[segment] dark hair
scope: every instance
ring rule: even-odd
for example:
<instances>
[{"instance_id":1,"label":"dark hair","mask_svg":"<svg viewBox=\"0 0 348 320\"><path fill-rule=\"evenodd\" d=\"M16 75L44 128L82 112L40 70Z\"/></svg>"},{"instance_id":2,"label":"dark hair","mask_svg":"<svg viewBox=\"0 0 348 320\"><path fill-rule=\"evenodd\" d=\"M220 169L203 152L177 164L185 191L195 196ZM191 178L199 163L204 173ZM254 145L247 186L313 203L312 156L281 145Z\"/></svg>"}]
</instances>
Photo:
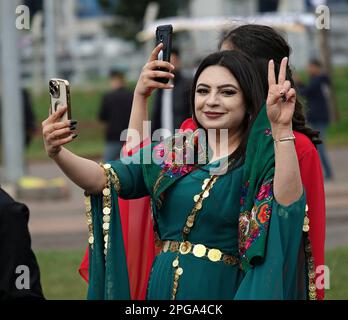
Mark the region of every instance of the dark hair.
<instances>
[{"instance_id":1,"label":"dark hair","mask_svg":"<svg viewBox=\"0 0 348 320\"><path fill-rule=\"evenodd\" d=\"M111 69L109 73L109 77L112 78L110 79L118 77L119 78L124 79L124 72L119 69Z\"/></svg>"},{"instance_id":2,"label":"dark hair","mask_svg":"<svg viewBox=\"0 0 348 320\"><path fill-rule=\"evenodd\" d=\"M220 42L219 49L223 43L230 43L234 50L242 51L250 56L255 61L260 74L264 93L266 98L268 90L268 60L274 59L276 72L279 72L279 68L281 61L284 57L289 57L291 52L291 48L283 37L271 27L253 24L246 24L238 27L232 30L225 35ZM293 129L304 134L315 144L320 144L319 133L306 126L306 121L303 112L303 106L297 97L295 109L292 121ZM292 77L292 71L288 64L286 77L291 83L292 87L297 88Z\"/></svg>"},{"instance_id":3,"label":"dark hair","mask_svg":"<svg viewBox=\"0 0 348 320\"><path fill-rule=\"evenodd\" d=\"M246 55L241 52L235 51L222 51L211 54L203 59L198 67L193 80L191 94L191 99L192 115L199 129L203 127L197 120L195 113L195 95L197 82L200 75L207 67L216 65L224 67L230 71L239 83L244 99L246 107L246 113L242 125L242 133L241 142L238 148L230 155L230 159L234 159L234 165L239 160L244 159L248 135L252 124L262 106L264 99L263 87L259 76L254 67L251 59Z\"/></svg>"},{"instance_id":4,"label":"dark hair","mask_svg":"<svg viewBox=\"0 0 348 320\"><path fill-rule=\"evenodd\" d=\"M312 65L313 65L320 68L322 67L322 63L316 58L312 58L309 60L309 64Z\"/></svg>"}]
</instances>

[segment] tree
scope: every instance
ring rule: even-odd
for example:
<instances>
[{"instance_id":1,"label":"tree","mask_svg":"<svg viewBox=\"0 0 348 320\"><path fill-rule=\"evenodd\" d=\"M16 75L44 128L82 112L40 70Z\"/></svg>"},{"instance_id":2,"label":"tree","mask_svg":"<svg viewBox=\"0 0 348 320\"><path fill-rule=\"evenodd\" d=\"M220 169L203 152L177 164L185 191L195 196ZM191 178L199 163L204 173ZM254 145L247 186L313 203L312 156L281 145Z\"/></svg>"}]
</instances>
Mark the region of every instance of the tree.
<instances>
[{"instance_id":1,"label":"tree","mask_svg":"<svg viewBox=\"0 0 348 320\"><path fill-rule=\"evenodd\" d=\"M115 23L109 30L109 32L128 40L136 41L136 35L143 27L143 19L147 7L150 2L157 2L159 5L159 12L158 17L160 18L172 16L176 15L180 1L176 0L136 0L138 1L122 0L115 1L113 0L99 0L100 5L105 9L112 12L116 16Z\"/></svg>"}]
</instances>

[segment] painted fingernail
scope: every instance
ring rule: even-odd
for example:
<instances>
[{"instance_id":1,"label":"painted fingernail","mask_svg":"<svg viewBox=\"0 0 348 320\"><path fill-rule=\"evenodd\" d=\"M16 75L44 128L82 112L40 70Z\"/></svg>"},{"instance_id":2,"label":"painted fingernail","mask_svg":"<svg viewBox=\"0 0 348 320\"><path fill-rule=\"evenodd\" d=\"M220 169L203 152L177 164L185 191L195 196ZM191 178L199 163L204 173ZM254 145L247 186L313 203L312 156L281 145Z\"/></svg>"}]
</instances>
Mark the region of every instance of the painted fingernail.
<instances>
[{"instance_id":1,"label":"painted fingernail","mask_svg":"<svg viewBox=\"0 0 348 320\"><path fill-rule=\"evenodd\" d=\"M70 120L70 125L73 126L71 125L76 125L77 124L77 120Z\"/></svg>"},{"instance_id":2,"label":"painted fingernail","mask_svg":"<svg viewBox=\"0 0 348 320\"><path fill-rule=\"evenodd\" d=\"M74 139L79 135L76 134L71 137Z\"/></svg>"},{"instance_id":3,"label":"painted fingernail","mask_svg":"<svg viewBox=\"0 0 348 320\"><path fill-rule=\"evenodd\" d=\"M71 130L69 131L73 131L76 130L76 125L71 125L69 129Z\"/></svg>"}]
</instances>

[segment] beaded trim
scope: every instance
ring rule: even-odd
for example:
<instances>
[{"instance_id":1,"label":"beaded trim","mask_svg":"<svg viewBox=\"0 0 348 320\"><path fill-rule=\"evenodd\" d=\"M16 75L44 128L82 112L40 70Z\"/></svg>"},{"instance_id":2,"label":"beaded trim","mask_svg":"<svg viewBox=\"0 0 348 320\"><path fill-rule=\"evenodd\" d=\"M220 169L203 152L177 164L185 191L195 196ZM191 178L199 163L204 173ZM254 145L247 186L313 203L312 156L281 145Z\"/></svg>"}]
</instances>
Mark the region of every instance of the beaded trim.
<instances>
[{"instance_id":1,"label":"beaded trim","mask_svg":"<svg viewBox=\"0 0 348 320\"><path fill-rule=\"evenodd\" d=\"M104 252L105 258L107 255L108 244L109 234L110 223L111 203L111 184L110 173L111 165L109 164L104 164L102 166L105 172L105 174L107 178L107 182L102 192L103 194L103 222L102 229L103 227L104 248Z\"/></svg>"},{"instance_id":2,"label":"beaded trim","mask_svg":"<svg viewBox=\"0 0 348 320\"><path fill-rule=\"evenodd\" d=\"M176 257L173 261L172 265L174 269L174 279L172 291L172 295L171 300L175 300L176 298L176 294L178 289L179 283L179 279L180 277L183 273L183 268L179 266L179 256L176 256Z\"/></svg>"},{"instance_id":3,"label":"beaded trim","mask_svg":"<svg viewBox=\"0 0 348 320\"><path fill-rule=\"evenodd\" d=\"M315 275L316 275L315 270L314 258L312 254L312 248L308 234L309 229L310 229L309 225L308 210L308 205L306 205L304 221L303 228L304 236L305 254L307 262L308 268L308 296L309 300L317 300L317 297L315 281L316 280Z\"/></svg>"},{"instance_id":4,"label":"beaded trim","mask_svg":"<svg viewBox=\"0 0 348 320\"><path fill-rule=\"evenodd\" d=\"M183 229L183 240L186 241L191 230L194 225L195 220L198 213L202 208L202 203L205 198L209 197L209 192L218 178L220 176L216 175L214 175L209 178L205 179L202 186L202 192L201 192L193 197L195 204L191 212L188 216L186 221L185 226Z\"/></svg>"},{"instance_id":5,"label":"beaded trim","mask_svg":"<svg viewBox=\"0 0 348 320\"><path fill-rule=\"evenodd\" d=\"M103 226L102 224L103 231L104 249L104 253L105 257L107 256L109 241L109 232L110 224L111 216L110 218L111 210L111 186L113 185L117 193L119 194L121 189L119 179L115 172L112 168L110 164L106 164L100 163L99 165L103 168L107 181L102 192L103 196ZM94 242L93 230L92 217L90 197L86 198L86 212L87 220L89 231L89 242L92 246Z\"/></svg>"},{"instance_id":6,"label":"beaded trim","mask_svg":"<svg viewBox=\"0 0 348 320\"><path fill-rule=\"evenodd\" d=\"M93 248L94 241L93 228L92 211L90 195L87 195L85 192L85 200L86 214L88 229L88 234L89 234L88 238L88 242L92 250Z\"/></svg>"}]
</instances>

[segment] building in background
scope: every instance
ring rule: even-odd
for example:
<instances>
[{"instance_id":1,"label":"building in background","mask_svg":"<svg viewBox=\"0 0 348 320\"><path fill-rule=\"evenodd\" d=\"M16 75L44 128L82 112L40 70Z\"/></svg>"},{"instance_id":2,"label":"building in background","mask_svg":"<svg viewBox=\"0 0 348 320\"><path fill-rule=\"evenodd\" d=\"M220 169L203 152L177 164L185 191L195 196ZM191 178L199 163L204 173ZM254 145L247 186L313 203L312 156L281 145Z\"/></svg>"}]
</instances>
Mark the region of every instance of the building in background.
<instances>
[{"instance_id":1,"label":"building in background","mask_svg":"<svg viewBox=\"0 0 348 320\"><path fill-rule=\"evenodd\" d=\"M132 56L135 51L134 44L112 36L107 33L107 26L111 24L115 18L111 13L103 10L97 0L61 0L54 2L54 8L55 34L51 34L55 40L57 68L57 77L65 78L76 83L84 83L90 78L106 77L112 67L122 66L126 69L132 67ZM20 45L23 63L22 74L24 80L29 84L33 78L35 84L43 83L44 71L44 48L45 42L43 29L44 24L42 12L43 8L43 1L27 0L26 4L34 13L29 31L21 33ZM118 0L110 0L115 2Z\"/></svg>"}]
</instances>

